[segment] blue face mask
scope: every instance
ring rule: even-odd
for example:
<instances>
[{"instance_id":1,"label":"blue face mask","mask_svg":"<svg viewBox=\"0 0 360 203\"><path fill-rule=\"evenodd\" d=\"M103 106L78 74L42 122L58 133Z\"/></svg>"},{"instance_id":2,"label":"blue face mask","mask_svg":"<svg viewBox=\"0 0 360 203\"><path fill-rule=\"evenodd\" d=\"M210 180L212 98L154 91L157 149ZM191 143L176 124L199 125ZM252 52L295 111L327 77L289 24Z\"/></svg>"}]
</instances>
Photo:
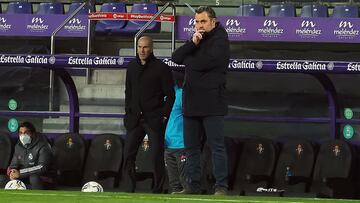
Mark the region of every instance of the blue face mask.
<instances>
[{"instance_id":1,"label":"blue face mask","mask_svg":"<svg viewBox=\"0 0 360 203\"><path fill-rule=\"evenodd\" d=\"M30 135L26 134L23 134L19 136L19 139L23 146L27 145L31 143L31 139Z\"/></svg>"}]
</instances>

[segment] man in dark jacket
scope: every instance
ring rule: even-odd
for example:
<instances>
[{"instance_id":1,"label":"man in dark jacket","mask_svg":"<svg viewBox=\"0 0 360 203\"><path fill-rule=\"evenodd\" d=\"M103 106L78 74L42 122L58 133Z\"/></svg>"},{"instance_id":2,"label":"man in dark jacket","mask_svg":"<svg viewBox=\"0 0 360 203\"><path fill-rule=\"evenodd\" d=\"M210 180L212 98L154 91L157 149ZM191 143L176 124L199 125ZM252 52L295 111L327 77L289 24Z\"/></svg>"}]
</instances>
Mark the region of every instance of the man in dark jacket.
<instances>
[{"instance_id":1,"label":"man in dark jacket","mask_svg":"<svg viewBox=\"0 0 360 203\"><path fill-rule=\"evenodd\" d=\"M125 161L124 168L124 180L127 192L134 192L135 188L135 159L140 145L146 134L148 135L150 142L150 148L152 152L152 159L148 161L154 165L154 179L153 192L158 193L162 192L162 188L165 176L164 159L164 132L167 120L171 111L175 97L173 80L170 68L164 63L153 55L153 39L147 36L143 36L138 40L137 53L136 59L130 62L127 68L126 78L125 101L125 111L124 124L127 131L127 135L125 141L124 157Z\"/></svg>"},{"instance_id":2,"label":"man in dark jacket","mask_svg":"<svg viewBox=\"0 0 360 203\"><path fill-rule=\"evenodd\" d=\"M216 14L212 8L205 6L201 6L196 10L195 19L195 25L196 31L193 35L192 39L176 50L172 56L172 60L176 63L185 65L185 77L183 101L184 119L184 139L187 152L187 160L185 169L186 175L187 187L181 193L200 193L200 169L201 129L204 128L208 143L212 150L213 164L213 172L216 178L215 193L217 195L227 194L227 159L225 149L223 132L224 124L224 117L227 113L227 105L224 98L226 82L226 73L230 56L230 52L228 36L225 30L216 20Z\"/></svg>"},{"instance_id":3,"label":"man in dark jacket","mask_svg":"<svg viewBox=\"0 0 360 203\"><path fill-rule=\"evenodd\" d=\"M41 178L41 175L49 168L52 157L51 149L49 144L43 136L36 134L36 130L32 123L28 122L24 122L20 124L19 131L19 141L17 142L12 160L8 170L8 175L11 180L18 179L22 180L24 183L28 183L31 189L44 189L44 183Z\"/></svg>"}]
</instances>

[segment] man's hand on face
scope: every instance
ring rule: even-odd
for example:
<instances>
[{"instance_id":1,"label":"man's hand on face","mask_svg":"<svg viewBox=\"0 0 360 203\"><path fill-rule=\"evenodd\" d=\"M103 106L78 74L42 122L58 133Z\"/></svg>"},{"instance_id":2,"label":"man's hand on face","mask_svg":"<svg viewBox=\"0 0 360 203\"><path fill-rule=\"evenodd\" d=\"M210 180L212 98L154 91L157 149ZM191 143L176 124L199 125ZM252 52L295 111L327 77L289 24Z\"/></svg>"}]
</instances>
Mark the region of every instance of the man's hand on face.
<instances>
[{"instance_id":1,"label":"man's hand on face","mask_svg":"<svg viewBox=\"0 0 360 203\"><path fill-rule=\"evenodd\" d=\"M18 179L20 175L18 170L14 169L11 169L9 177L11 180Z\"/></svg>"},{"instance_id":2,"label":"man's hand on face","mask_svg":"<svg viewBox=\"0 0 360 203\"><path fill-rule=\"evenodd\" d=\"M206 31L202 30L197 30L193 35L192 40L195 45L198 45L202 39L203 37L203 33Z\"/></svg>"}]
</instances>

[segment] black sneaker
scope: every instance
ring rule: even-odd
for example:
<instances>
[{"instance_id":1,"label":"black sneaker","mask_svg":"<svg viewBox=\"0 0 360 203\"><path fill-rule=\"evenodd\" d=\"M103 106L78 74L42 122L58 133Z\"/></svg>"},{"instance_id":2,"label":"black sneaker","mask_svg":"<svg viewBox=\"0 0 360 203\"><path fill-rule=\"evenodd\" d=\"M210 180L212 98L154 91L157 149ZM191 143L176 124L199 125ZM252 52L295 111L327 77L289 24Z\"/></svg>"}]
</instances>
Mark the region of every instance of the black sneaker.
<instances>
[{"instance_id":1,"label":"black sneaker","mask_svg":"<svg viewBox=\"0 0 360 203\"><path fill-rule=\"evenodd\" d=\"M171 194L201 194L201 191L196 191L188 189L184 189L181 191L172 192Z\"/></svg>"},{"instance_id":2,"label":"black sneaker","mask_svg":"<svg viewBox=\"0 0 360 203\"><path fill-rule=\"evenodd\" d=\"M227 195L228 190L227 189L226 187L217 186L215 189L215 191L214 195L222 196Z\"/></svg>"}]
</instances>

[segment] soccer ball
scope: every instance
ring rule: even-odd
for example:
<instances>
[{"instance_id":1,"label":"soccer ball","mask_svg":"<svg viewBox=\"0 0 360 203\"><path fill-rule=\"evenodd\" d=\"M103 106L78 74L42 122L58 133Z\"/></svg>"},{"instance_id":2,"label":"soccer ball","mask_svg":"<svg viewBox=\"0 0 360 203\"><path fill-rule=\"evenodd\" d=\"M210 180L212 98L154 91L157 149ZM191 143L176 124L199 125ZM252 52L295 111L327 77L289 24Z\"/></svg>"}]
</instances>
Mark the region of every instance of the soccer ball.
<instances>
[{"instance_id":1,"label":"soccer ball","mask_svg":"<svg viewBox=\"0 0 360 203\"><path fill-rule=\"evenodd\" d=\"M102 186L99 183L92 181L85 183L82 188L81 191L84 192L102 192L104 191Z\"/></svg>"},{"instance_id":2,"label":"soccer ball","mask_svg":"<svg viewBox=\"0 0 360 203\"><path fill-rule=\"evenodd\" d=\"M12 180L10 181L6 184L4 189L7 190L26 190L26 186L22 181L18 180Z\"/></svg>"}]
</instances>

